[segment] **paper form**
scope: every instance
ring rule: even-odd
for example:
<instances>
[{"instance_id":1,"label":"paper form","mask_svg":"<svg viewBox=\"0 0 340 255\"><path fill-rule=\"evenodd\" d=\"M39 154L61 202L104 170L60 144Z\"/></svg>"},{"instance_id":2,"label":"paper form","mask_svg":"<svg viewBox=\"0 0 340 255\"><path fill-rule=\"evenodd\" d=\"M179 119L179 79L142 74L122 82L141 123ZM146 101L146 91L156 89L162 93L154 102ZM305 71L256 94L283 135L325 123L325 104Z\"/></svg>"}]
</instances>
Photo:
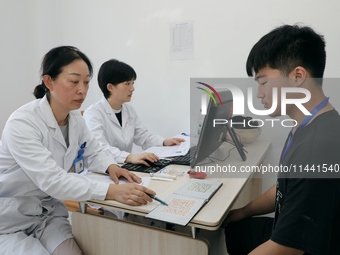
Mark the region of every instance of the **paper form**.
<instances>
[{"instance_id":1,"label":"paper form","mask_svg":"<svg viewBox=\"0 0 340 255\"><path fill-rule=\"evenodd\" d=\"M201 199L197 198L183 196L179 194L172 194L164 201L168 203L168 206L163 205L161 204L156 207L153 211L149 213L146 217L163 221L168 222L174 223L179 225L184 226L189 222L200 209L206 201L205 199Z\"/></svg>"},{"instance_id":2,"label":"paper form","mask_svg":"<svg viewBox=\"0 0 340 255\"><path fill-rule=\"evenodd\" d=\"M193 26L193 21L186 21L188 22L183 22L171 23L170 26L170 46L171 58L174 60L183 60L194 59L194 47Z\"/></svg>"},{"instance_id":3,"label":"paper form","mask_svg":"<svg viewBox=\"0 0 340 255\"><path fill-rule=\"evenodd\" d=\"M184 138L182 139L186 140L179 145L173 146L156 146L148 148L145 152L150 152L155 154L159 157L162 158L179 156L184 155L187 153L188 153L190 146L190 137L188 136L180 135L174 136L178 138Z\"/></svg>"},{"instance_id":4,"label":"paper form","mask_svg":"<svg viewBox=\"0 0 340 255\"><path fill-rule=\"evenodd\" d=\"M202 207L213 195L221 186L223 183L214 181L206 180L196 180L192 179L185 184L164 200L169 205L167 206L160 204L152 211L145 217L155 219L173 223L184 226L191 220Z\"/></svg>"}]
</instances>

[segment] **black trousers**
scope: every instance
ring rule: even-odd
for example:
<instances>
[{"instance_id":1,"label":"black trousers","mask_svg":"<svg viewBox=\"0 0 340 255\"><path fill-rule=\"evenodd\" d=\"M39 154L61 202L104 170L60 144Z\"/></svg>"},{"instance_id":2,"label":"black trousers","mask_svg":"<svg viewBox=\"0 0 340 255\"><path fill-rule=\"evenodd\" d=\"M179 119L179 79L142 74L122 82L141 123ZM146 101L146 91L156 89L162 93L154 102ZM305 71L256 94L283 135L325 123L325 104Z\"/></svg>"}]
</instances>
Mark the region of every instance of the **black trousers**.
<instances>
[{"instance_id":1,"label":"black trousers","mask_svg":"<svg viewBox=\"0 0 340 255\"><path fill-rule=\"evenodd\" d=\"M245 255L249 253L258 246L267 241L270 237L272 232L273 222L273 218L267 217L251 217L240 221L231 223L226 227L225 231L227 250L230 255Z\"/></svg>"}]
</instances>

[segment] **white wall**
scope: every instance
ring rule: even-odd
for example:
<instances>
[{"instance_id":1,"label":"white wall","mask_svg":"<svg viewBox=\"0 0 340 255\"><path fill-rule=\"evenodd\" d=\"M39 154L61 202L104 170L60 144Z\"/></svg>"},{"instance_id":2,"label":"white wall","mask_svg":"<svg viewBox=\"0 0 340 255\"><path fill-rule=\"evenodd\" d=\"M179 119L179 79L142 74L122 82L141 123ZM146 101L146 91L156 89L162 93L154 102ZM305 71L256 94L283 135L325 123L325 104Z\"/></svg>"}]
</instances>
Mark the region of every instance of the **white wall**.
<instances>
[{"instance_id":1,"label":"white wall","mask_svg":"<svg viewBox=\"0 0 340 255\"><path fill-rule=\"evenodd\" d=\"M34 98L32 94L32 86L38 81L36 79L39 66L40 57L37 53L38 45L35 43L39 33L39 25L37 16L33 16L30 14L34 8L34 6L25 1L1 1L0 16L0 33L1 37L0 56L0 72L1 76L0 95L0 128L2 129L9 115L18 107Z\"/></svg>"},{"instance_id":2,"label":"white wall","mask_svg":"<svg viewBox=\"0 0 340 255\"><path fill-rule=\"evenodd\" d=\"M340 24L340 16L336 13L340 8L340 2L334 0L320 1L294 0L278 1L268 0L250 1L242 0L236 1L216 0L206 1L184 0L146 0L140 1L128 0L124 1L110 0L15 0L0 0L0 33L1 37L0 60L1 83L0 88L1 111L0 118L0 131L11 112L21 105L33 99L32 92L35 85L39 83L39 71L41 58L50 48L63 44L77 46L90 57L94 65L96 74L101 64L111 58L116 58L132 65L138 74L133 101L141 118L150 130L166 137L189 130L189 91L190 77L246 77L245 62L252 45L263 35L275 27L284 23L292 24L298 22L311 26L317 31L325 35L328 55L325 77L338 77L340 35L337 30L337 24ZM170 57L170 22L194 21L194 44L195 56L194 60L173 61ZM286 130L269 129L261 134L272 141L272 148L265 161L273 164L277 163ZM100 99L101 93L97 85L95 75L87 98L84 104L83 109ZM340 110L340 105L334 102L340 90L338 83L324 89L332 96L331 100ZM265 189L273 183L274 179L265 181Z\"/></svg>"}]
</instances>

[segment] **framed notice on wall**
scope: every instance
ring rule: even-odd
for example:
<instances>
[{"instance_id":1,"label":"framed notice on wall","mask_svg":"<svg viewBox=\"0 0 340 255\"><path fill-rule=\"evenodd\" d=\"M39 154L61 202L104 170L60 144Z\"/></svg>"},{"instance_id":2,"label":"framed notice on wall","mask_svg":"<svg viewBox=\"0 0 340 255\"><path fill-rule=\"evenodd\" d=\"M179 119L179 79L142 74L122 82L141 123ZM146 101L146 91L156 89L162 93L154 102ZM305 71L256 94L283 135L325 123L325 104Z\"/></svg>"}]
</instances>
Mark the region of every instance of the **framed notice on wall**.
<instances>
[{"instance_id":1,"label":"framed notice on wall","mask_svg":"<svg viewBox=\"0 0 340 255\"><path fill-rule=\"evenodd\" d=\"M193 21L185 21L187 22L170 23L170 47L171 59L174 60L181 60L194 59L194 47L193 32L193 28L194 26Z\"/></svg>"}]
</instances>

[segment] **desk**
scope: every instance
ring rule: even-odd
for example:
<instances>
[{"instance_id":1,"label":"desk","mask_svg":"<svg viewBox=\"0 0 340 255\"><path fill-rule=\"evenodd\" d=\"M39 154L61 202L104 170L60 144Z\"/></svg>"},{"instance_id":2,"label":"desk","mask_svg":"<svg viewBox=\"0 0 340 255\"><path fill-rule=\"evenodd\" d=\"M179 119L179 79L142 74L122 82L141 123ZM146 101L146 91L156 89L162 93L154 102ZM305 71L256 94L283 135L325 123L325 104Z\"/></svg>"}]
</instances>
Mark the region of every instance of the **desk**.
<instances>
[{"instance_id":1,"label":"desk","mask_svg":"<svg viewBox=\"0 0 340 255\"><path fill-rule=\"evenodd\" d=\"M221 225L230 209L234 206L236 201L240 198L245 204L261 193L261 186L258 186L262 179L251 179L252 173L242 174L242 178L234 178L239 176L234 174L212 175L207 177L213 180L217 180L224 183L219 190L201 210L196 215L189 223L188 226L201 229L210 230L217 230ZM245 147L247 151L247 161L243 162L236 150L232 150L228 159L223 162L217 161L213 164L230 165L234 166L238 169L242 166L253 166L260 165L269 148L270 144L268 141L257 140ZM158 202L154 201L145 205L136 207L127 205L114 201L107 201L91 200L85 202L115 210L123 211L132 214L144 216L158 206ZM172 182L166 182L151 180L148 187L156 191L158 197L163 198L167 197L189 180L188 174L183 176L178 176L176 180ZM140 238L151 238L153 232L156 231L165 238L170 234L167 230L153 229L150 227L137 224L133 232L141 230L140 234ZM77 236L81 235L84 239L83 223L72 217L73 232L77 242L81 242L80 248L89 243L85 240L78 240ZM218 158L224 158L232 147L230 144L224 144L212 155ZM134 224L129 222L119 221L119 228L124 229L124 224L128 230ZM175 167L185 172L190 168L187 166L168 166L168 168ZM202 240L192 239L188 239L182 248L188 244L188 240L193 242L196 240L200 245ZM81 214L76 212L75 217L81 217L84 222L86 215L78 216ZM99 225L100 218L93 218ZM144 231L150 231L150 235L145 235ZM206 250L204 244L199 250ZM137 173L140 177L147 174ZM117 235L121 235L123 231L118 231ZM148 243L152 244L154 240L150 239ZM98 232L105 231L105 223L104 228ZM157 254L157 252L151 253L144 254ZM130 230L125 233L129 235ZM93 217L101 217L99 216L90 216ZM171 236L175 233L171 232ZM160 253L164 254L164 250ZM127 246L131 245L127 243Z\"/></svg>"}]
</instances>

